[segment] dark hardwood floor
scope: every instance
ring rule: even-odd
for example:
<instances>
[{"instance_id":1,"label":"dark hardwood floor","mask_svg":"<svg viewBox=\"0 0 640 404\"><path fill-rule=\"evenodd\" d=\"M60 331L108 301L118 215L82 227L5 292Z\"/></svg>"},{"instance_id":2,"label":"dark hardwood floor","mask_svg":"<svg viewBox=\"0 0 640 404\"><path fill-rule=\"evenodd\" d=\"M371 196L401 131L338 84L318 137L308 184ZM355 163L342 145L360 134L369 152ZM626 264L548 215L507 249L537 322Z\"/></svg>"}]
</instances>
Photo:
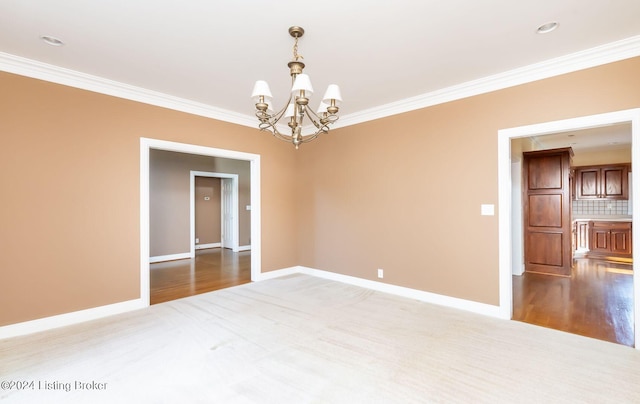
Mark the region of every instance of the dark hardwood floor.
<instances>
[{"instance_id":1,"label":"dark hardwood floor","mask_svg":"<svg viewBox=\"0 0 640 404\"><path fill-rule=\"evenodd\" d=\"M633 277L632 264L582 258L577 260L570 277L563 277L525 272L522 276L513 276L513 319L537 325L634 347Z\"/></svg>"},{"instance_id":2,"label":"dark hardwood floor","mask_svg":"<svg viewBox=\"0 0 640 404\"><path fill-rule=\"evenodd\" d=\"M196 257L192 259L179 260L150 264L150 303L155 304L233 286L251 282L250 257L250 250L236 253L228 249L215 248L196 251Z\"/></svg>"}]
</instances>

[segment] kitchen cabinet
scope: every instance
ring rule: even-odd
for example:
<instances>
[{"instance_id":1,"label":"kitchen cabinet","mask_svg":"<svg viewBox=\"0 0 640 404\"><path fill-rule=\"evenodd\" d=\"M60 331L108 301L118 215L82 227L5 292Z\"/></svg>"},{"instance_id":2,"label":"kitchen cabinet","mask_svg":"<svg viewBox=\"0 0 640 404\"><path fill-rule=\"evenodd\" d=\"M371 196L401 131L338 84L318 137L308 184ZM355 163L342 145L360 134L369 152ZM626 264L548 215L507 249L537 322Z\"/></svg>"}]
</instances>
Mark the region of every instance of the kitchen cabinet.
<instances>
[{"instance_id":1,"label":"kitchen cabinet","mask_svg":"<svg viewBox=\"0 0 640 404\"><path fill-rule=\"evenodd\" d=\"M574 223L574 251L577 253L584 253L589 251L589 244L590 230L589 220L575 220Z\"/></svg>"},{"instance_id":2,"label":"kitchen cabinet","mask_svg":"<svg viewBox=\"0 0 640 404\"><path fill-rule=\"evenodd\" d=\"M575 167L574 171L575 175L575 187L574 198L578 200L619 200L617 199L627 200L629 196L628 188L628 180L629 164L618 164L614 165L605 165L595 166Z\"/></svg>"},{"instance_id":3,"label":"kitchen cabinet","mask_svg":"<svg viewBox=\"0 0 640 404\"><path fill-rule=\"evenodd\" d=\"M594 257L611 256L628 258L632 258L632 222L602 221L590 221L589 226L590 236L588 257Z\"/></svg>"}]
</instances>

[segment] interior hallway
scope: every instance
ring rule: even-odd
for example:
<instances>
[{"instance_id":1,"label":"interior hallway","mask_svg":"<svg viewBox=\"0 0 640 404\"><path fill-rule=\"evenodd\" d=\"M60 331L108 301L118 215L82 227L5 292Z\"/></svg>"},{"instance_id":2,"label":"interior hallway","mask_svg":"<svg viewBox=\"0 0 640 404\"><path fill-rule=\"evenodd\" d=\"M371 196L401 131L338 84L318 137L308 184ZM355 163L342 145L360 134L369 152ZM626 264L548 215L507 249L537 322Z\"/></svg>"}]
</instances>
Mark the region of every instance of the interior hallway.
<instances>
[{"instance_id":1,"label":"interior hallway","mask_svg":"<svg viewBox=\"0 0 640 404\"><path fill-rule=\"evenodd\" d=\"M150 304L155 304L238 285L251 282L251 251L245 251L234 253L231 249L215 248L211 249L197 250L195 258L150 264Z\"/></svg>"},{"instance_id":2,"label":"interior hallway","mask_svg":"<svg viewBox=\"0 0 640 404\"><path fill-rule=\"evenodd\" d=\"M513 319L537 325L633 347L634 346L633 273L631 264L582 258L577 260L570 277L563 277L525 272L522 276L513 276Z\"/></svg>"}]
</instances>

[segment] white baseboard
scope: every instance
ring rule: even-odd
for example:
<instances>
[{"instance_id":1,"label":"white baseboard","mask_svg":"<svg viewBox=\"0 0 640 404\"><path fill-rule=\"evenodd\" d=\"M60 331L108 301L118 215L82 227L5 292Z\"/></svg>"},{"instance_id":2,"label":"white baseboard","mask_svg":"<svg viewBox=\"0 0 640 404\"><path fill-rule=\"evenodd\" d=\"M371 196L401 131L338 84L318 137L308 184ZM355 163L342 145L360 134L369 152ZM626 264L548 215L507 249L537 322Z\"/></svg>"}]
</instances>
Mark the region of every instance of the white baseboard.
<instances>
[{"instance_id":1,"label":"white baseboard","mask_svg":"<svg viewBox=\"0 0 640 404\"><path fill-rule=\"evenodd\" d=\"M9 338L39 332L101 318L143 308L149 306L140 299L126 301L97 307L43 318L0 327L0 339Z\"/></svg>"},{"instance_id":2,"label":"white baseboard","mask_svg":"<svg viewBox=\"0 0 640 404\"><path fill-rule=\"evenodd\" d=\"M184 259L188 259L191 258L190 253L186 252L188 253L182 253L174 254L159 256L150 257L149 261L150 263L154 263L168 261Z\"/></svg>"},{"instance_id":3,"label":"white baseboard","mask_svg":"<svg viewBox=\"0 0 640 404\"><path fill-rule=\"evenodd\" d=\"M500 307L418 290L331 272L302 266L295 266L267 272L260 273L257 281L261 281L300 273L336 281L434 304L463 310L479 314L500 318ZM144 302L140 299L127 301L44 318L0 327L0 339L8 338L38 332L87 321L148 307L148 303Z\"/></svg>"},{"instance_id":4,"label":"white baseboard","mask_svg":"<svg viewBox=\"0 0 640 404\"><path fill-rule=\"evenodd\" d=\"M221 247L221 243L219 242L217 243L201 244L197 244L195 247L196 250L213 248L217 248Z\"/></svg>"},{"instance_id":5,"label":"white baseboard","mask_svg":"<svg viewBox=\"0 0 640 404\"><path fill-rule=\"evenodd\" d=\"M151 257L150 258L150 263L154 263L168 261L183 259L187 259L191 258L190 253L182 253ZM198 244L195 246L195 250L207 249L214 248L221 248L223 244L219 243L209 243L207 244ZM251 250L251 246L249 245L238 247L237 251L247 251Z\"/></svg>"},{"instance_id":6,"label":"white baseboard","mask_svg":"<svg viewBox=\"0 0 640 404\"><path fill-rule=\"evenodd\" d=\"M523 267L517 268L518 267L512 269L512 275L518 276L522 276L524 274L525 270L524 265L521 266Z\"/></svg>"},{"instance_id":7,"label":"white baseboard","mask_svg":"<svg viewBox=\"0 0 640 404\"><path fill-rule=\"evenodd\" d=\"M261 281L276 278L290 275L295 274L302 273L301 267L297 266L266 272L260 273L257 281Z\"/></svg>"},{"instance_id":8,"label":"white baseboard","mask_svg":"<svg viewBox=\"0 0 640 404\"><path fill-rule=\"evenodd\" d=\"M355 277L301 266L297 266L280 270L272 271L261 274L259 280L264 280L299 273L319 277L387 293L438 305L454 308L488 316L499 318L503 318L500 314L500 307L496 306L423 291Z\"/></svg>"}]
</instances>

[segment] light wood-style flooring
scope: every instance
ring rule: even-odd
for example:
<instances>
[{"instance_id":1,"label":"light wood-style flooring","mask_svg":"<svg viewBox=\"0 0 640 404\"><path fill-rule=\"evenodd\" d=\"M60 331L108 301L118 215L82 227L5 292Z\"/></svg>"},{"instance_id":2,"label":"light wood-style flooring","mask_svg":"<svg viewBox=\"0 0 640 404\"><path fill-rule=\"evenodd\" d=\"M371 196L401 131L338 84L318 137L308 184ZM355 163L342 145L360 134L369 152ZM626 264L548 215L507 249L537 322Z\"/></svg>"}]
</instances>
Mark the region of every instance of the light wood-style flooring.
<instances>
[{"instance_id":1,"label":"light wood-style flooring","mask_svg":"<svg viewBox=\"0 0 640 404\"><path fill-rule=\"evenodd\" d=\"M513 319L528 323L634 347L633 276L632 265L614 262L582 258L578 259L570 277L562 277L525 272L522 276L513 276Z\"/></svg>"},{"instance_id":2,"label":"light wood-style flooring","mask_svg":"<svg viewBox=\"0 0 640 404\"><path fill-rule=\"evenodd\" d=\"M150 304L155 304L243 284L251 282L250 257L250 251L246 251L234 253L231 249L214 248L196 251L196 257L192 259L179 260L150 264Z\"/></svg>"}]
</instances>

